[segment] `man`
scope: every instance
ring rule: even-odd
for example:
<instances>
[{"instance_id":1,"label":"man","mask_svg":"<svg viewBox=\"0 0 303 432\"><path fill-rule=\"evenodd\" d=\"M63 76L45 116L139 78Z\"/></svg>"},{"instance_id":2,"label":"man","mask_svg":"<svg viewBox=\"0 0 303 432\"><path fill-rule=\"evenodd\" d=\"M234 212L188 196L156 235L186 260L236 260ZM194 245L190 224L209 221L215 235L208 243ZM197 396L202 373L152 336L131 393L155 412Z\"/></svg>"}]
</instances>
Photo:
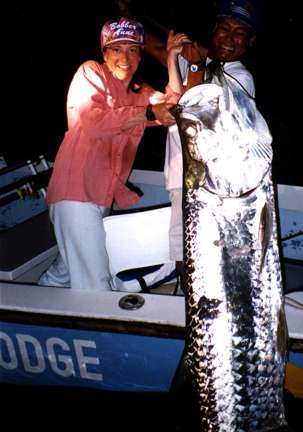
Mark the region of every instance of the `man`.
<instances>
[{"instance_id":1,"label":"man","mask_svg":"<svg viewBox=\"0 0 303 432\"><path fill-rule=\"evenodd\" d=\"M255 93L253 77L240 60L247 51L254 44L256 27L256 12L251 2L244 0L222 0L212 35L211 47L207 50L196 43L191 44L185 34L175 34L170 31L167 44L169 76L169 87L176 92L182 92L178 78L180 74L184 85L183 91L202 83L206 77L210 83L211 79L206 67L212 60L224 62L223 68L227 75L231 75L245 90L253 98ZM183 168L181 144L177 126L173 125L169 128L166 145L166 154L164 171L166 183L166 187L169 192L172 205L172 210L170 230L170 258L176 262L176 266L182 280L183 266L182 186L183 180Z\"/></svg>"},{"instance_id":2,"label":"man","mask_svg":"<svg viewBox=\"0 0 303 432\"><path fill-rule=\"evenodd\" d=\"M201 430L235 431L277 430L286 425L283 397L284 375L286 356L286 334L281 271L277 238L274 189L271 176L271 169L273 154L271 134L253 99L254 89L252 77L239 60L254 41L255 19L246 1L223 2L216 22L210 47L205 63L202 52L196 63L189 62L188 83L198 83L190 76L200 73L200 83L205 72L206 83L194 87L183 95L175 112L182 139L184 180L177 190L180 200L172 203L177 213L177 223L183 220L185 232L177 246L181 257L184 236L184 245L186 326L185 365L197 397ZM171 33L168 40L168 57L169 87L178 93L182 87L177 58L183 44L187 42L186 35ZM182 165L174 178L181 181ZM175 134L173 144L179 144L179 136ZM183 217L181 217L181 196L183 201ZM190 48L199 52L198 46Z\"/></svg>"}]
</instances>

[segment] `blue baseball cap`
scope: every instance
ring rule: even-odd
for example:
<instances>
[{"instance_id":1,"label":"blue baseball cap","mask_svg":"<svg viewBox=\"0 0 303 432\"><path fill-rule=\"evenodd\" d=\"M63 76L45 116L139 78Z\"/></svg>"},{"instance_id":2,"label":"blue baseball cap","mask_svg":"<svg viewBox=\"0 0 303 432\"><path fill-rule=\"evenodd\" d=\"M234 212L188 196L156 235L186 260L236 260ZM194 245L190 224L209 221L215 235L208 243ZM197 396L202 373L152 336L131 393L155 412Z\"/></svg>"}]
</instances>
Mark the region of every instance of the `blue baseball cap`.
<instances>
[{"instance_id":1,"label":"blue baseball cap","mask_svg":"<svg viewBox=\"0 0 303 432\"><path fill-rule=\"evenodd\" d=\"M257 11L255 2L251 0L221 0L219 3L219 11L216 18L224 17L228 17L236 19L240 21L249 27L255 32L257 28Z\"/></svg>"}]
</instances>

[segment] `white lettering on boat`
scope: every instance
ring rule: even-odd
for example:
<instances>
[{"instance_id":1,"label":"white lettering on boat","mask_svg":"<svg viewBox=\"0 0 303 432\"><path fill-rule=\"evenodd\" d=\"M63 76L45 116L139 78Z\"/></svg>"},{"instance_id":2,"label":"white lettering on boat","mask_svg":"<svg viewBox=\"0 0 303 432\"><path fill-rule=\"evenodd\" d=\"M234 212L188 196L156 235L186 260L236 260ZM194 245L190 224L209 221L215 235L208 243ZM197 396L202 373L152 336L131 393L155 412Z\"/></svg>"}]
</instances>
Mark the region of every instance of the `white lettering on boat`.
<instances>
[{"instance_id":1,"label":"white lettering on boat","mask_svg":"<svg viewBox=\"0 0 303 432\"><path fill-rule=\"evenodd\" d=\"M100 360L98 356L93 355L96 348L96 344L94 340L77 339L73 339L71 345L61 338L55 337L50 337L43 343L33 336L28 334L16 334L16 341L15 344L11 337L4 332L0 331L0 344L2 347L0 351L0 367L9 370L16 370L22 366L25 372L37 374L41 374L45 372L49 366L54 373L63 377L72 377L77 375L76 370L79 370L80 378L91 380L102 381L104 376L100 373L89 371L90 366L100 366ZM17 359L21 358L21 362Z\"/></svg>"}]
</instances>

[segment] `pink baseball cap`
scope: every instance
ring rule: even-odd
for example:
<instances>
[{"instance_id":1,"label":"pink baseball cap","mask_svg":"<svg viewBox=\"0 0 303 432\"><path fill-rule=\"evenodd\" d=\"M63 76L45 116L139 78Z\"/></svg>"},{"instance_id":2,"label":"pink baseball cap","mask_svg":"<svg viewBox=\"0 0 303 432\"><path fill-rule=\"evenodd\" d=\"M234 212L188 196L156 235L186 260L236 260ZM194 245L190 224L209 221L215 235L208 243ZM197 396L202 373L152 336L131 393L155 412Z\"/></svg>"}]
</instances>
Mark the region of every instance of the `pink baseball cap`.
<instances>
[{"instance_id":1,"label":"pink baseball cap","mask_svg":"<svg viewBox=\"0 0 303 432\"><path fill-rule=\"evenodd\" d=\"M130 43L140 45L144 45L144 30L143 26L140 22L124 17L123 17L118 20L114 20L108 21L103 25L101 32L101 45L102 49L103 49L115 43Z\"/></svg>"}]
</instances>

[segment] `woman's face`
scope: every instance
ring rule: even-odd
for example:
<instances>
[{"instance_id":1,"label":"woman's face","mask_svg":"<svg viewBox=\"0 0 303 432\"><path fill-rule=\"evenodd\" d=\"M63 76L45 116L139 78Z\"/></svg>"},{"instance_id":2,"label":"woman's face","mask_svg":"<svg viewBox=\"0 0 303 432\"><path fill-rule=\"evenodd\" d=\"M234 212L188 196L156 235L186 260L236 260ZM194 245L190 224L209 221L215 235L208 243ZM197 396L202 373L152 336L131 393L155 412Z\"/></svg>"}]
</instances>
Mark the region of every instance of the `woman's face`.
<instances>
[{"instance_id":1,"label":"woman's face","mask_svg":"<svg viewBox=\"0 0 303 432\"><path fill-rule=\"evenodd\" d=\"M107 47L103 54L104 60L106 64L114 76L125 84L127 88L131 80L139 65L141 58L141 47L137 45L133 44L118 43Z\"/></svg>"}]
</instances>

